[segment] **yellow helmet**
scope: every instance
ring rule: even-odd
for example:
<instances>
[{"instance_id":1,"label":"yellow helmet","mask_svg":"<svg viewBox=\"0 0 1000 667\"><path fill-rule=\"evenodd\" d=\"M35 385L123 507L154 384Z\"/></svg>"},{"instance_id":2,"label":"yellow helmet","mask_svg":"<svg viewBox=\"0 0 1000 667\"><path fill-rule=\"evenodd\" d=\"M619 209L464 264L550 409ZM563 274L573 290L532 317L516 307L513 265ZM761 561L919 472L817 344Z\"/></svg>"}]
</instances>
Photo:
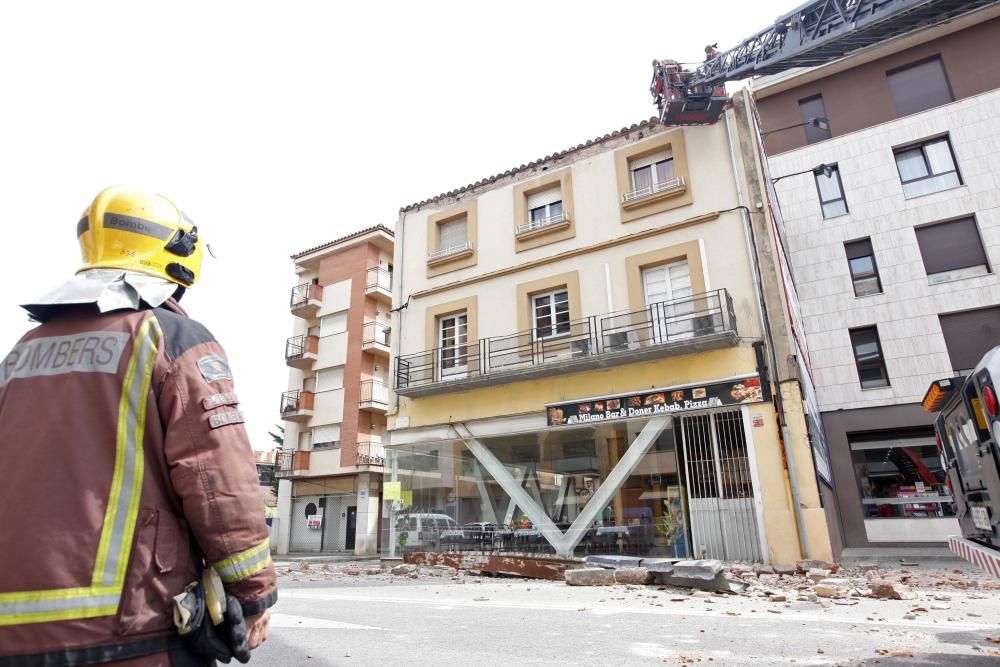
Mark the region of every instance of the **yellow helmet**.
<instances>
[{"instance_id":1,"label":"yellow helmet","mask_svg":"<svg viewBox=\"0 0 1000 667\"><path fill-rule=\"evenodd\" d=\"M139 191L120 186L112 186L100 192L83 214L76 227L84 264L79 271L100 268L115 268L134 271L163 278L185 287L193 285L199 277L203 251L196 227L173 202L163 196Z\"/></svg>"}]
</instances>

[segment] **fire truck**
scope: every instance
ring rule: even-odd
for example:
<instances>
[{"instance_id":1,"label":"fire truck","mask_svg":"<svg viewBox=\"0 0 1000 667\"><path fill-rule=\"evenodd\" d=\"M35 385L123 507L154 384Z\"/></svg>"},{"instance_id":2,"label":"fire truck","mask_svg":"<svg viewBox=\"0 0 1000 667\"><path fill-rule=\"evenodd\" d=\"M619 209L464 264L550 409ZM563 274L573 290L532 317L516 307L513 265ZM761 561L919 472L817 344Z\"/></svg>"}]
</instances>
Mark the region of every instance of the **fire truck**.
<instances>
[{"instance_id":1,"label":"fire truck","mask_svg":"<svg viewBox=\"0 0 1000 667\"><path fill-rule=\"evenodd\" d=\"M987 352L969 376L941 379L931 384L922 401L924 410L937 414L935 422L936 441L947 477L962 535L949 537L949 548L957 555L1000 577L1000 403L997 396L1000 383L1000 345Z\"/></svg>"}]
</instances>

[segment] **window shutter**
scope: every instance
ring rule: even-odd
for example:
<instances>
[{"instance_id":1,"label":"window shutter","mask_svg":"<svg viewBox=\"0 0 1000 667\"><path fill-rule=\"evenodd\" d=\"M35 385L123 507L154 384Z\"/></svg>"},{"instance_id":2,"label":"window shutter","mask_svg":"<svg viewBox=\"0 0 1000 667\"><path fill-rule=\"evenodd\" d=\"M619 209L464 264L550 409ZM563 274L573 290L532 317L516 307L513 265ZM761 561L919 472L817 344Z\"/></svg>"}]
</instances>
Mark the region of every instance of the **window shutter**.
<instances>
[{"instance_id":1,"label":"window shutter","mask_svg":"<svg viewBox=\"0 0 1000 667\"><path fill-rule=\"evenodd\" d=\"M313 443L330 443L340 441L340 424L331 424L327 425L317 426L313 428Z\"/></svg>"},{"instance_id":2,"label":"window shutter","mask_svg":"<svg viewBox=\"0 0 1000 667\"><path fill-rule=\"evenodd\" d=\"M439 224L440 240L440 249L464 245L467 240L467 218L463 218L441 223Z\"/></svg>"},{"instance_id":3,"label":"window shutter","mask_svg":"<svg viewBox=\"0 0 1000 667\"><path fill-rule=\"evenodd\" d=\"M633 171L640 168L653 165L657 162L672 158L672 152L669 150L665 150L640 158L634 159L629 161L629 169Z\"/></svg>"},{"instance_id":4,"label":"window shutter","mask_svg":"<svg viewBox=\"0 0 1000 667\"><path fill-rule=\"evenodd\" d=\"M527 197L527 208L530 210L553 203L562 199L561 192L561 187L557 186L532 194Z\"/></svg>"},{"instance_id":5,"label":"window shutter","mask_svg":"<svg viewBox=\"0 0 1000 667\"><path fill-rule=\"evenodd\" d=\"M915 230L926 273L930 275L958 269L988 264L986 257L974 218L969 217L953 221L918 228Z\"/></svg>"},{"instance_id":6,"label":"window shutter","mask_svg":"<svg viewBox=\"0 0 1000 667\"><path fill-rule=\"evenodd\" d=\"M1000 306L969 311L938 315L953 370L964 370L974 368L984 354L1000 340Z\"/></svg>"},{"instance_id":7,"label":"window shutter","mask_svg":"<svg viewBox=\"0 0 1000 667\"><path fill-rule=\"evenodd\" d=\"M867 238L851 242L845 243L845 248L848 260L874 255L870 239Z\"/></svg>"},{"instance_id":8,"label":"window shutter","mask_svg":"<svg viewBox=\"0 0 1000 667\"><path fill-rule=\"evenodd\" d=\"M343 389L343 366L335 367L327 368L317 371L316 378L316 391L318 392Z\"/></svg>"},{"instance_id":9,"label":"window shutter","mask_svg":"<svg viewBox=\"0 0 1000 667\"><path fill-rule=\"evenodd\" d=\"M924 62L904 67L887 73L890 90L898 118L951 102L953 98L948 83L942 61L939 56Z\"/></svg>"}]
</instances>

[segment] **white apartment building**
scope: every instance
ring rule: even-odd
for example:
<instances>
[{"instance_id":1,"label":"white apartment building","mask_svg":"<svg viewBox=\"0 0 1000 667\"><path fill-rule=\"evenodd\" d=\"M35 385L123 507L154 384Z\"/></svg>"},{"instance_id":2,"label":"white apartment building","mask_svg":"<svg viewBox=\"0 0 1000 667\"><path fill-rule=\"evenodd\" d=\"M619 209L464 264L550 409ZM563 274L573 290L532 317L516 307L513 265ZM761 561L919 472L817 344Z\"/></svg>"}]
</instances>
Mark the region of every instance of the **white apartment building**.
<instances>
[{"instance_id":1,"label":"white apartment building","mask_svg":"<svg viewBox=\"0 0 1000 667\"><path fill-rule=\"evenodd\" d=\"M836 548L939 543L959 531L935 444L931 416L921 410L920 401L932 380L967 373L986 350L1000 343L1000 71L1000 10L994 7L823 66L768 78L754 85L759 116L765 132L770 174L779 202L808 344L811 366L830 448L839 525L830 527ZM831 129L824 131L809 122L814 118L827 118Z\"/></svg>"}]
</instances>

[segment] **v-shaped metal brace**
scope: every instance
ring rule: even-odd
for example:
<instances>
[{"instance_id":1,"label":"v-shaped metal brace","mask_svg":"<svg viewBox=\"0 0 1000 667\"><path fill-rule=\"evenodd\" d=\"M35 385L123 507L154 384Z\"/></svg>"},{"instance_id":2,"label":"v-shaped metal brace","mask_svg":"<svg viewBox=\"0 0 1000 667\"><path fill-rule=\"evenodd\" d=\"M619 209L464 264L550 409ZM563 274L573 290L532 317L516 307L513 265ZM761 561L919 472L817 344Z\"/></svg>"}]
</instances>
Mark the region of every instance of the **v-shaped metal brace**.
<instances>
[{"instance_id":1,"label":"v-shaped metal brace","mask_svg":"<svg viewBox=\"0 0 1000 667\"><path fill-rule=\"evenodd\" d=\"M671 421L671 415L659 415L649 419L636 438L584 508L564 533L559 529L541 506L511 475L505 466L496 458L492 452L475 437L464 423L455 423L451 425L456 434L466 445L480 464L486 469L553 547L560 556L570 558L589 527L627 478L635 469L651 446Z\"/></svg>"}]
</instances>

